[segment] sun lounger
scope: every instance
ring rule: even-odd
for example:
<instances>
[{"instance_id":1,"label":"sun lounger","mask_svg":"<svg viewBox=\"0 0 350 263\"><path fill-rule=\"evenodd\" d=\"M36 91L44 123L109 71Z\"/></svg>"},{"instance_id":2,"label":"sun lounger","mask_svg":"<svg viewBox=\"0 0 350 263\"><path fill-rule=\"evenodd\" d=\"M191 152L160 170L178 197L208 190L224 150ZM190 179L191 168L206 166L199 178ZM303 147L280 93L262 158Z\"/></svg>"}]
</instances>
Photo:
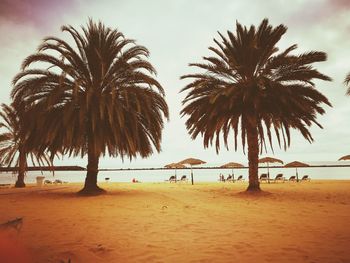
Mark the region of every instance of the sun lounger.
<instances>
[{"instance_id":1,"label":"sun lounger","mask_svg":"<svg viewBox=\"0 0 350 263\"><path fill-rule=\"evenodd\" d=\"M44 180L44 184L52 184L52 181L48 180Z\"/></svg>"},{"instance_id":2,"label":"sun lounger","mask_svg":"<svg viewBox=\"0 0 350 263\"><path fill-rule=\"evenodd\" d=\"M233 183L233 179L232 175L229 175L226 180L227 181L232 181Z\"/></svg>"},{"instance_id":3,"label":"sun lounger","mask_svg":"<svg viewBox=\"0 0 350 263\"><path fill-rule=\"evenodd\" d=\"M279 173L281 174L277 174L276 177L272 180L275 182L281 182L279 181L284 182L285 181L285 177L284 179L283 174Z\"/></svg>"},{"instance_id":4,"label":"sun lounger","mask_svg":"<svg viewBox=\"0 0 350 263\"><path fill-rule=\"evenodd\" d=\"M237 179L236 181L244 181L245 180L241 174Z\"/></svg>"},{"instance_id":5,"label":"sun lounger","mask_svg":"<svg viewBox=\"0 0 350 263\"><path fill-rule=\"evenodd\" d=\"M296 176L291 176L289 179L289 181L291 181L295 182L296 180Z\"/></svg>"},{"instance_id":6,"label":"sun lounger","mask_svg":"<svg viewBox=\"0 0 350 263\"><path fill-rule=\"evenodd\" d=\"M171 177L167 180L164 181L169 181L171 183L172 182L176 182L176 179L174 175L173 176L169 176Z\"/></svg>"},{"instance_id":7,"label":"sun lounger","mask_svg":"<svg viewBox=\"0 0 350 263\"><path fill-rule=\"evenodd\" d=\"M187 182L188 180L186 175L183 175L180 180L177 181L183 182Z\"/></svg>"},{"instance_id":8,"label":"sun lounger","mask_svg":"<svg viewBox=\"0 0 350 263\"><path fill-rule=\"evenodd\" d=\"M259 178L260 183L261 182L263 181L267 182L268 180L268 178L267 174L263 173L265 174L261 174Z\"/></svg>"},{"instance_id":9,"label":"sun lounger","mask_svg":"<svg viewBox=\"0 0 350 263\"><path fill-rule=\"evenodd\" d=\"M61 180L57 179L52 183L55 184L62 184L63 182Z\"/></svg>"},{"instance_id":10,"label":"sun lounger","mask_svg":"<svg viewBox=\"0 0 350 263\"><path fill-rule=\"evenodd\" d=\"M302 181L310 181L311 179L311 177L310 179L308 175L304 175L301 180Z\"/></svg>"}]
</instances>

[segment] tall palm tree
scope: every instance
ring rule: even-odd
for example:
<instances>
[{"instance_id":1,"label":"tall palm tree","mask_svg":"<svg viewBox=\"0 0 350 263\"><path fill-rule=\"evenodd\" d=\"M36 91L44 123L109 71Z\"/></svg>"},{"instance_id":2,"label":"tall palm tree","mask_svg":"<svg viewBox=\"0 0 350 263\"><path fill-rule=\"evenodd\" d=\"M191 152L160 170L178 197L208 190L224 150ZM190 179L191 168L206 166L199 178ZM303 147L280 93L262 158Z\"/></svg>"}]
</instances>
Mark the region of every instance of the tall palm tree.
<instances>
[{"instance_id":1,"label":"tall palm tree","mask_svg":"<svg viewBox=\"0 0 350 263\"><path fill-rule=\"evenodd\" d=\"M84 187L79 193L84 194L97 194L104 191L97 186L97 179L99 158L105 155L127 157L131 159L138 154L142 157L146 157L153 153L154 148L160 152L161 133L163 126L163 118L168 118L168 108L164 98L165 94L163 88L153 76L157 72L147 60L149 52L145 47L138 45L132 40L125 38L121 32L89 20L87 27L82 27L82 33L71 26L63 26L62 31L68 33L76 45L72 46L62 39L54 37L47 37L38 49L38 53L31 55L24 60L22 67L23 71L16 76L14 80L13 98L30 108L34 108L42 112L41 116L36 116L36 121L32 121L35 132L31 136L39 148L54 153L60 152L75 156L88 156L87 174ZM37 62L45 63L49 67L42 69L31 69L30 65Z\"/></svg>"},{"instance_id":2,"label":"tall palm tree","mask_svg":"<svg viewBox=\"0 0 350 263\"><path fill-rule=\"evenodd\" d=\"M3 131L0 135L0 165L16 166L18 170L18 174L16 184L15 182L15 187L25 187L24 179L27 168L27 157L30 157L34 165L38 164L40 166L46 164L50 166L52 165L52 161L47 154L40 154L36 151L29 151L27 138L23 132L23 122L21 116L18 111L11 105L2 104L1 106L0 117L3 119L0 123L0 127Z\"/></svg>"},{"instance_id":3,"label":"tall palm tree","mask_svg":"<svg viewBox=\"0 0 350 263\"><path fill-rule=\"evenodd\" d=\"M312 79L332 80L312 67L312 63L326 61L326 53L314 51L297 55L290 54L298 46L294 45L279 53L276 45L287 29L283 24L273 28L265 18L257 29L253 25L248 29L237 22L235 33L228 31L226 37L219 32L221 40L214 39L216 46L208 48L216 55L208 57L204 57L205 63L195 63L190 65L206 71L187 75L180 78L193 80L181 90L189 92L183 102L182 116L189 115L186 123L188 131L194 140L199 134L203 136L203 142L205 147L212 145L214 138L217 152L220 148L220 134L222 134L224 144L228 149L228 138L231 131L234 136L235 151L237 148L237 137L240 132L243 146L248 145L249 176L249 185L247 190L260 191L258 176L258 155L266 146L265 141L267 136L272 151L272 132L276 135L279 146L284 145L285 150L290 144L290 129L298 129L307 141L312 142L313 138L308 129L313 123L321 127L316 120L316 113L324 114L324 109L319 105L323 103L332 106L327 98L315 89Z\"/></svg>"}]
</instances>

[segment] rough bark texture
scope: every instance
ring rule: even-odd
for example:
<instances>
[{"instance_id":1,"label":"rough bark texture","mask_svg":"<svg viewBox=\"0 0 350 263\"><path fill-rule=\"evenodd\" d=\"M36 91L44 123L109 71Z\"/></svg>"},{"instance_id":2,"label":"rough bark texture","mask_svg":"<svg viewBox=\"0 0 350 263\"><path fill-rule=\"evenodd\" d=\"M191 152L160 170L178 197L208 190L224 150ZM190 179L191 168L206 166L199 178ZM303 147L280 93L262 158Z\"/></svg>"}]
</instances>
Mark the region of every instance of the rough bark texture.
<instances>
[{"instance_id":1,"label":"rough bark texture","mask_svg":"<svg viewBox=\"0 0 350 263\"><path fill-rule=\"evenodd\" d=\"M252 127L248 129L247 134L248 153L249 171L249 185L247 189L247 191L251 191L256 192L261 191L260 186L258 175L258 159L259 151L258 134L257 129L256 127Z\"/></svg>"},{"instance_id":2,"label":"rough bark texture","mask_svg":"<svg viewBox=\"0 0 350 263\"><path fill-rule=\"evenodd\" d=\"M87 173L85 181L84 188L78 192L78 194L83 195L96 195L101 194L105 192L106 191L97 186L97 179L98 171L99 157L95 150L90 146L92 145L90 142L88 152L88 158Z\"/></svg>"},{"instance_id":3,"label":"rough bark texture","mask_svg":"<svg viewBox=\"0 0 350 263\"><path fill-rule=\"evenodd\" d=\"M26 159L26 155L24 151L20 149L19 154L18 172L17 180L15 184L15 187L18 188L25 187L24 179L27 165Z\"/></svg>"}]
</instances>

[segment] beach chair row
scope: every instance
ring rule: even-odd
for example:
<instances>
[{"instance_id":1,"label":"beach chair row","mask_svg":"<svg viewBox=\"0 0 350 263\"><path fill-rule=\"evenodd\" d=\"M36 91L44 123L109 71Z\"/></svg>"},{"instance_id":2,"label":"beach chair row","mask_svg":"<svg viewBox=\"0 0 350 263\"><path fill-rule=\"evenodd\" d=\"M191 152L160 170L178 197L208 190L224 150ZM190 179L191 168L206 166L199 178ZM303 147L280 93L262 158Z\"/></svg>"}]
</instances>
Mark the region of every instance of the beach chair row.
<instances>
[{"instance_id":1,"label":"beach chair row","mask_svg":"<svg viewBox=\"0 0 350 263\"><path fill-rule=\"evenodd\" d=\"M290 178L288 179L283 176L283 174L277 174L275 178L271 178L269 179L267 174L265 173L260 175L259 180L261 182L269 182L267 181L274 182L287 182L285 181L295 182L297 181L297 177L295 176L290 176ZM304 175L299 181L310 181L311 179L308 175Z\"/></svg>"},{"instance_id":2,"label":"beach chair row","mask_svg":"<svg viewBox=\"0 0 350 263\"><path fill-rule=\"evenodd\" d=\"M45 180L44 183L45 185L52 184L58 184L69 183L64 181L57 179L53 181L49 180Z\"/></svg>"},{"instance_id":3,"label":"beach chair row","mask_svg":"<svg viewBox=\"0 0 350 263\"><path fill-rule=\"evenodd\" d=\"M261 174L259 178L260 183L261 182L269 182L267 181L274 182L284 182L288 181L292 182L296 182L297 180L296 176L291 176L289 177L291 178L287 179L282 175L284 174L277 174L275 178L272 178L268 179L268 175L266 174ZM235 180L232 175L230 175L226 178L222 175L219 176L219 181L225 182L229 182L244 181L243 175L238 176ZM175 179L177 178L173 175L167 180L164 181L169 182L187 182L188 180L187 176L183 175L180 179ZM308 175L304 175L301 179L298 180L302 181L310 181L311 179Z\"/></svg>"},{"instance_id":4,"label":"beach chair row","mask_svg":"<svg viewBox=\"0 0 350 263\"><path fill-rule=\"evenodd\" d=\"M174 183L179 182L187 182L188 180L187 176L185 175L184 175L179 179L178 179L173 175L174 176L169 176L171 177L167 180L164 180L171 183L174 182Z\"/></svg>"}]
</instances>

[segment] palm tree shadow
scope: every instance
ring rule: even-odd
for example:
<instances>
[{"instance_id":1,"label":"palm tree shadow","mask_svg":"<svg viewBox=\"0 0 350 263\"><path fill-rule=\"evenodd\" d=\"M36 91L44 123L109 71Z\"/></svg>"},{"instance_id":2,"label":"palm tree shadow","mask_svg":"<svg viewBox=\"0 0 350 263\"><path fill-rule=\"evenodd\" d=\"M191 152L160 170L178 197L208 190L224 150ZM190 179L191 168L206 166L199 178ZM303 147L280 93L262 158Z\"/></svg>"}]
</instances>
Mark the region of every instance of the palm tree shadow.
<instances>
[{"instance_id":1,"label":"palm tree shadow","mask_svg":"<svg viewBox=\"0 0 350 263\"><path fill-rule=\"evenodd\" d=\"M243 191L236 193L232 194L235 196L241 198L271 198L275 195L273 193L266 191L261 190L259 191Z\"/></svg>"},{"instance_id":2,"label":"palm tree shadow","mask_svg":"<svg viewBox=\"0 0 350 263\"><path fill-rule=\"evenodd\" d=\"M144 196L148 194L147 193L143 191L139 190L108 190L101 194L95 195L80 195L78 191L78 189L71 189L73 190L65 191L49 191L44 193L40 193L40 195L38 195L40 198L55 199L65 198L70 199L77 198L84 199L92 197L95 198L101 197L102 198L106 197L131 196L136 196L140 195Z\"/></svg>"}]
</instances>

